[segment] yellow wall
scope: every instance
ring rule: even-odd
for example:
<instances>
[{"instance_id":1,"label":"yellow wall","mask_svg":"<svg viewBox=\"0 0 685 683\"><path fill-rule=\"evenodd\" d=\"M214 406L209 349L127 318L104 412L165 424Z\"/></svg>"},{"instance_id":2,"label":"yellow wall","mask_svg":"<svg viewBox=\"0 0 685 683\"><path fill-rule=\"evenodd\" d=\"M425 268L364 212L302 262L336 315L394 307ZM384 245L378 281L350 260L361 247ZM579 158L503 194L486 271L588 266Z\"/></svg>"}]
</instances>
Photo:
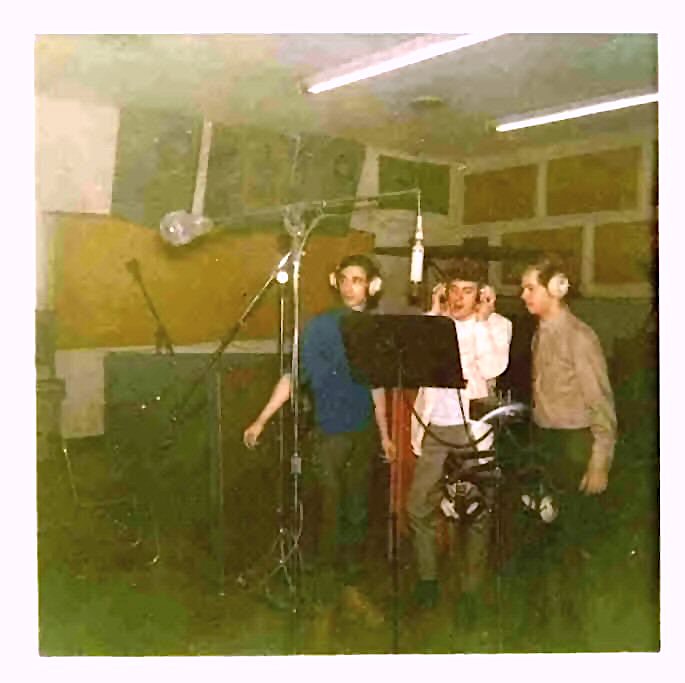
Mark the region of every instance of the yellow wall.
<instances>
[{"instance_id":1,"label":"yellow wall","mask_svg":"<svg viewBox=\"0 0 685 683\"><path fill-rule=\"evenodd\" d=\"M128 346L153 344L156 324L146 305L141 291L125 265L133 258L138 260L146 287L175 345L190 344L219 339L237 322L250 300L266 280L279 258L279 232L217 232L182 248L174 248L163 242L157 231L111 217L69 214L60 216L55 236L56 271L54 305L57 322L57 347L61 349ZM313 235L303 260L301 284L303 318L318 312L335 302L335 298L327 283L327 274L345 254L370 251L373 247L373 235L352 230L344 236ZM237 339L275 337L278 326L278 293L275 284L253 312Z\"/></svg>"}]
</instances>

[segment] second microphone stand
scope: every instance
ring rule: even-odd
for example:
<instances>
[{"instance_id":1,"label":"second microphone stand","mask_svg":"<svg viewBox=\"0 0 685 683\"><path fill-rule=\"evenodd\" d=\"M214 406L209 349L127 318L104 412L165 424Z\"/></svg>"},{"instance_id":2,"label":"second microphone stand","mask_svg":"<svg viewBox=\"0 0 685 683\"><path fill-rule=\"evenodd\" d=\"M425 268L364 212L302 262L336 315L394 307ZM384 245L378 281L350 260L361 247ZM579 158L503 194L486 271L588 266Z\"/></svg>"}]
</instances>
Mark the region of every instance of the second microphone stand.
<instances>
[{"instance_id":1,"label":"second microphone stand","mask_svg":"<svg viewBox=\"0 0 685 683\"><path fill-rule=\"evenodd\" d=\"M136 259L132 259L125 264L127 269L141 289L145 300L148 307L157 324L155 335L155 345L156 353L159 354L166 350L171 356L175 355L171 338L157 311L155 306L144 284L141 273L139 263Z\"/></svg>"}]
</instances>

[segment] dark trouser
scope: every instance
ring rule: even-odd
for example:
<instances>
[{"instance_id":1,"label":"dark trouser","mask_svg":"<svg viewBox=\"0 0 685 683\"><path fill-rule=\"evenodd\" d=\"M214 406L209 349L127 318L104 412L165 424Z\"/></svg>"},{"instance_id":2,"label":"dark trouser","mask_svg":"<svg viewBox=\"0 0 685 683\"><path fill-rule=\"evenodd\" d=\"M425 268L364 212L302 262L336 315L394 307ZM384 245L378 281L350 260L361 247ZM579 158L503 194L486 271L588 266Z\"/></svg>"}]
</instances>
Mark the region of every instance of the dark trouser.
<instances>
[{"instance_id":1,"label":"dark trouser","mask_svg":"<svg viewBox=\"0 0 685 683\"><path fill-rule=\"evenodd\" d=\"M559 430L535 428L533 433L535 445L542 455L545 473L545 480L557 499L559 506L559 516L550 526L555 532L550 535L567 547L589 548L601 534L603 526L603 514L602 499L600 495L586 495L578 490L591 455L593 439L590 429L579 429Z\"/></svg>"},{"instance_id":2,"label":"dark trouser","mask_svg":"<svg viewBox=\"0 0 685 683\"><path fill-rule=\"evenodd\" d=\"M319 561L323 564L342 566L348 579L353 580L359 566L368 525L368 503L371 462L377 447L377 439L375 427L371 424L362 431L337 434L327 434L317 429L314 435L313 459L321 496L318 545Z\"/></svg>"},{"instance_id":3,"label":"dark trouser","mask_svg":"<svg viewBox=\"0 0 685 683\"><path fill-rule=\"evenodd\" d=\"M437 527L440 516L439 505L444 494L443 481L443 469L450 447L432 437L430 431L442 441L462 445L469 444L464 425L442 427L431 425L424 438L421 456L417 458L408 499L407 509L414 536L414 542L419 578L424 581L437 579ZM486 510L475 519L465 522L464 535L464 552L462 556L462 589L468 592L477 590L486 572L490 534L492 526L492 515ZM494 493L490 488L483 488L483 493L488 507L492 508ZM474 457L472 451L465 451L463 455L465 459Z\"/></svg>"},{"instance_id":4,"label":"dark trouser","mask_svg":"<svg viewBox=\"0 0 685 683\"><path fill-rule=\"evenodd\" d=\"M564 627L574 629L578 635L582 633L589 614L588 609L592 594L591 587L591 561L595 546L602 540L605 514L601 495L586 495L578 490L592 451L593 438L589 429L560 430L535 428L533 433L535 443L542 455L545 472L545 481L552 490L559 509L558 517L547 528L539 553L546 585L545 596L545 611L553 618L555 614L562 619Z\"/></svg>"}]
</instances>

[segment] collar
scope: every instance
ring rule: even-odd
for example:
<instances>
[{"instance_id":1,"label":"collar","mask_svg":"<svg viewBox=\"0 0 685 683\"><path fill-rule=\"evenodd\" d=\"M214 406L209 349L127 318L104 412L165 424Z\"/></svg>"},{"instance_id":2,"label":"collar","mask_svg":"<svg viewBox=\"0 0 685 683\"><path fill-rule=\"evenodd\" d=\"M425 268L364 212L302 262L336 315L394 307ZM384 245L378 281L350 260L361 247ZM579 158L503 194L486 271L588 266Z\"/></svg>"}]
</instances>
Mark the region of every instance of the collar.
<instances>
[{"instance_id":1,"label":"collar","mask_svg":"<svg viewBox=\"0 0 685 683\"><path fill-rule=\"evenodd\" d=\"M548 320L539 320L539 327L541 331L555 331L560 329L568 322L569 312L567 307L563 305L559 312L559 314L553 318Z\"/></svg>"},{"instance_id":2,"label":"collar","mask_svg":"<svg viewBox=\"0 0 685 683\"><path fill-rule=\"evenodd\" d=\"M474 313L467 318L463 319L458 319L451 317L453 316L449 316L453 321L454 323L459 324L464 324L472 322L475 322L476 318Z\"/></svg>"}]
</instances>

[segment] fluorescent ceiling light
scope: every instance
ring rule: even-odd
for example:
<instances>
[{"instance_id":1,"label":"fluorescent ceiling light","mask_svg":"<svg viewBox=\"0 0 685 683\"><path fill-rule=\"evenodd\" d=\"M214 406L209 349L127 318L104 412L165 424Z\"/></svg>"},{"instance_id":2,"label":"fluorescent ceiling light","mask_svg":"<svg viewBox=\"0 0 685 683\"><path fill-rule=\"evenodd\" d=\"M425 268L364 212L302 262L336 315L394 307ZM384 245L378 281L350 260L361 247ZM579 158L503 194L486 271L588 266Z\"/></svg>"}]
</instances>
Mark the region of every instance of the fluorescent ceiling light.
<instances>
[{"instance_id":1,"label":"fluorescent ceiling light","mask_svg":"<svg viewBox=\"0 0 685 683\"><path fill-rule=\"evenodd\" d=\"M499 132L503 132L551 123L569 119L641 105L658 101L658 92L653 92L646 94L599 100L592 103L575 105L562 110L546 110L525 118L510 119L502 119L495 128Z\"/></svg>"},{"instance_id":2,"label":"fluorescent ceiling light","mask_svg":"<svg viewBox=\"0 0 685 683\"><path fill-rule=\"evenodd\" d=\"M388 50L375 53L360 60L350 62L335 69L314 76L305 83L306 91L313 94L320 93L369 78L470 46L503 35L500 33L474 33L448 38L437 36L422 37L404 42Z\"/></svg>"}]
</instances>

